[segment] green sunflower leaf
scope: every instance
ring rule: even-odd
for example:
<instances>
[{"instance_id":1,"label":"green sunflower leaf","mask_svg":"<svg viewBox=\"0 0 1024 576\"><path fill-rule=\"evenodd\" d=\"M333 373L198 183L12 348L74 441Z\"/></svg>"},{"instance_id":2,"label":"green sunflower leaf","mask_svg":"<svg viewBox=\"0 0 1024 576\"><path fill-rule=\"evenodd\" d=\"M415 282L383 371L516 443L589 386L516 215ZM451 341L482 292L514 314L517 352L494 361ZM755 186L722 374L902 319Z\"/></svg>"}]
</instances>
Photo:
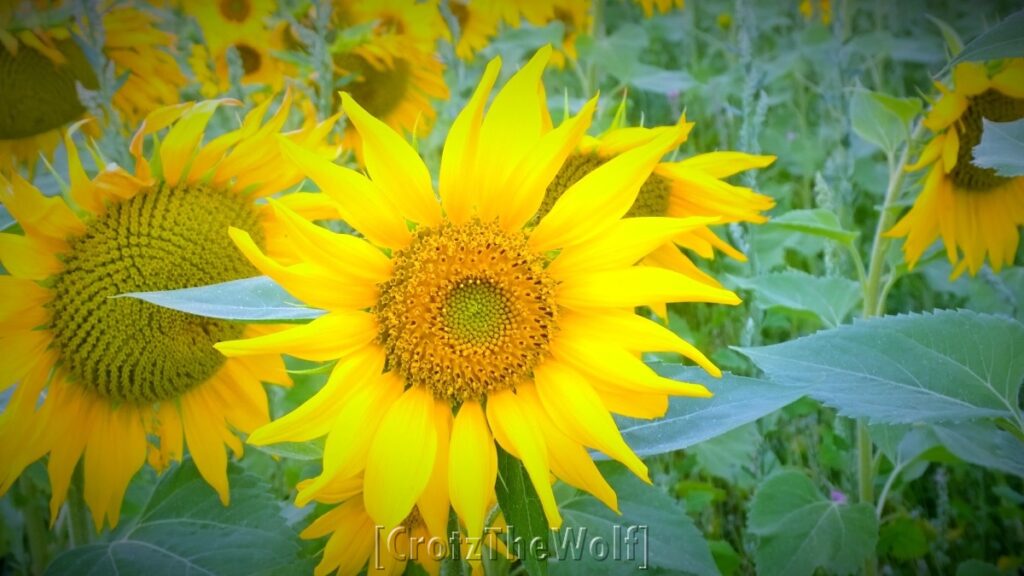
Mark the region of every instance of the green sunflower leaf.
<instances>
[{"instance_id":1,"label":"green sunflower leaf","mask_svg":"<svg viewBox=\"0 0 1024 576\"><path fill-rule=\"evenodd\" d=\"M201 316L230 320L252 322L294 322L310 320L323 315L325 311L308 307L294 298L269 277L261 276L206 286L176 290L126 293L116 296L140 299L164 307Z\"/></svg>"},{"instance_id":2,"label":"green sunflower leaf","mask_svg":"<svg viewBox=\"0 0 1024 576\"><path fill-rule=\"evenodd\" d=\"M738 349L760 367L770 379L781 384L804 386L809 395L851 417L864 417L876 422L901 423L953 421L981 418L1007 418L1023 427L1017 403L1024 371L1024 325L1012 319L962 310L885 317L862 321L795 340L765 347Z\"/></svg>"},{"instance_id":3,"label":"green sunflower leaf","mask_svg":"<svg viewBox=\"0 0 1024 576\"><path fill-rule=\"evenodd\" d=\"M899 98L857 87L854 91L850 101L851 127L861 138L878 146L892 155L896 150L909 136L910 124L922 109L922 101L917 98Z\"/></svg>"},{"instance_id":4,"label":"green sunflower leaf","mask_svg":"<svg viewBox=\"0 0 1024 576\"><path fill-rule=\"evenodd\" d=\"M151 576L186 574L201 574L206 576L303 574L311 571L308 561L301 560L298 535L286 522L281 510L286 504L274 496L271 488L263 479L242 472L236 464L229 467L231 506L223 506L215 492L202 478L191 459L162 475L137 517L127 518L101 542L72 549L58 556L45 572L49 575L74 574L107 574Z\"/></svg>"},{"instance_id":5,"label":"green sunflower leaf","mask_svg":"<svg viewBox=\"0 0 1024 576\"><path fill-rule=\"evenodd\" d=\"M963 61L985 61L1006 58L1024 57L1024 36L1020 32L1024 27L1024 9L1009 16L998 24L969 42L959 54L950 62L950 66Z\"/></svg>"},{"instance_id":6,"label":"green sunflower leaf","mask_svg":"<svg viewBox=\"0 0 1024 576\"><path fill-rule=\"evenodd\" d=\"M620 516L592 496L563 484L559 484L556 495L563 517L563 526L553 534L551 574L561 576L600 574L615 575L637 574L642 570L666 570L673 574L686 574L702 576L719 574L709 546L703 535L687 514L683 504L655 487L648 485L617 463L600 463L601 473L617 492Z\"/></svg>"},{"instance_id":7,"label":"green sunflower leaf","mask_svg":"<svg viewBox=\"0 0 1024 576\"><path fill-rule=\"evenodd\" d=\"M983 129L981 141L973 150L973 163L979 167L994 169L1000 176L1007 177L1024 176L1024 119L1008 122L994 122L983 118Z\"/></svg>"},{"instance_id":8,"label":"green sunflower leaf","mask_svg":"<svg viewBox=\"0 0 1024 576\"><path fill-rule=\"evenodd\" d=\"M850 245L855 241L859 234L858 232L846 230L840 224L837 216L832 211L818 208L810 209L792 210L770 221L765 227L781 228L807 234L828 238L845 245Z\"/></svg>"},{"instance_id":9,"label":"green sunflower leaf","mask_svg":"<svg viewBox=\"0 0 1024 576\"><path fill-rule=\"evenodd\" d=\"M714 393L712 398L672 397L665 417L653 420L634 419L623 417L616 418L625 441L639 455L643 457L683 449L721 435L776 411L804 396L805 389L794 386L784 386L769 381L724 374L722 378L715 378L698 368L666 363L650 363L651 367L661 375L677 380L702 384ZM595 459L607 459L603 454L594 453Z\"/></svg>"},{"instance_id":10,"label":"green sunflower leaf","mask_svg":"<svg viewBox=\"0 0 1024 576\"><path fill-rule=\"evenodd\" d=\"M498 447L498 478L496 484L497 500L508 527L505 535L509 537L507 544L510 551L521 560L528 573L532 576L546 575L548 571L548 559L550 552L550 529L539 498L523 465L520 461Z\"/></svg>"},{"instance_id":11,"label":"green sunflower leaf","mask_svg":"<svg viewBox=\"0 0 1024 576\"><path fill-rule=\"evenodd\" d=\"M828 327L836 327L849 317L861 300L861 290L858 283L841 277L817 277L794 269L751 278L746 277L730 276L731 283L738 288L754 291L757 296L753 303L762 308L781 308L812 313L816 316Z\"/></svg>"},{"instance_id":12,"label":"green sunflower leaf","mask_svg":"<svg viewBox=\"0 0 1024 576\"><path fill-rule=\"evenodd\" d=\"M748 517L748 530L758 537L755 559L759 576L810 576L819 568L830 574L851 574L857 572L863 561L873 553L878 539L878 526L874 509L866 503L848 504L841 498L829 499L822 495L812 481L802 472L794 470L783 470L767 478L755 493Z\"/></svg>"}]
</instances>

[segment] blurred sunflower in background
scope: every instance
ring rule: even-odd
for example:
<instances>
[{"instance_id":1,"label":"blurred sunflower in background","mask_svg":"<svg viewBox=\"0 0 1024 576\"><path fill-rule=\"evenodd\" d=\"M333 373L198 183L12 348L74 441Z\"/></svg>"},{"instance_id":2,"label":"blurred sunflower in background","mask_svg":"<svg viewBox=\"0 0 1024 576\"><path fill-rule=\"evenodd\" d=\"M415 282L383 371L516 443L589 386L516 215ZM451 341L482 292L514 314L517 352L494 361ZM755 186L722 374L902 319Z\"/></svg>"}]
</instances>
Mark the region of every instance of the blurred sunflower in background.
<instances>
[{"instance_id":1,"label":"blurred sunflower in background","mask_svg":"<svg viewBox=\"0 0 1024 576\"><path fill-rule=\"evenodd\" d=\"M362 103L369 112L393 128L408 134L422 135L429 131L436 116L434 101L448 99L449 93L444 77L444 67L436 52L436 43L443 38L448 38L449 33L436 2L416 2L412 0L376 0L372 1L336 0L333 4L332 19L338 30L370 26L368 33L352 45L337 43L332 49L334 73L342 89L350 93ZM359 140L349 126L344 139L344 147L359 150Z\"/></svg>"},{"instance_id":2,"label":"blurred sunflower in background","mask_svg":"<svg viewBox=\"0 0 1024 576\"><path fill-rule=\"evenodd\" d=\"M818 17L823 24L827 26L832 23L833 12L831 0L801 0L798 8L805 21L809 22Z\"/></svg>"},{"instance_id":3,"label":"blurred sunflower in background","mask_svg":"<svg viewBox=\"0 0 1024 576\"><path fill-rule=\"evenodd\" d=\"M772 198L755 192L749 188L728 183L724 179L747 170L767 167L774 162L775 156L755 155L731 151L719 151L694 155L681 161L661 162L644 182L626 216L639 217L698 218L702 224L687 228L648 254L644 260L645 264L671 269L713 286L720 286L717 281L695 265L679 248L684 248L706 259L713 259L717 250L739 261L746 261L746 256L710 230L709 225L739 222L762 223L768 219L763 213L776 205ZM537 215L538 220L548 213L574 184L615 157L647 144L677 127L615 127L596 138L587 136L569 157L549 185ZM679 119L687 135L694 124ZM656 311L664 318L663 306L655 306Z\"/></svg>"},{"instance_id":4,"label":"blurred sunflower in background","mask_svg":"<svg viewBox=\"0 0 1024 576\"><path fill-rule=\"evenodd\" d=\"M303 178L297 170L281 164L275 140L289 115L290 97L286 95L276 114L263 123L270 100L249 113L240 127L201 145L204 129L217 108L229 101L206 101L157 109L147 117L130 144L134 173L112 165L89 180L70 136L65 136L69 159L70 199L46 196L16 173L0 181L0 200L25 233L0 233L0 262L9 274L0 275L0 346L0 389L17 386L0 419L0 494L10 487L25 467L48 453L52 518L56 518L78 460L84 460L84 495L97 526L117 524L126 485L147 459L158 470L181 458L186 444L203 478L228 502L225 443L238 456L243 448L234 431L250 432L268 420L267 399L261 381L285 385L290 382L278 355L227 360L212 347L218 340L268 333L267 326L245 326L170 310L134 298L112 298L120 294L200 286L257 275L256 269L236 250L226 232L231 226L247 230L258 243L286 258L266 239L278 225L273 213L253 202L295 184ZM333 120L282 136L315 157L334 158L338 150L321 143ZM143 151L146 138L170 126L147 158Z\"/></svg>"},{"instance_id":5,"label":"blurred sunflower in background","mask_svg":"<svg viewBox=\"0 0 1024 576\"><path fill-rule=\"evenodd\" d=\"M249 232L234 228L232 238L255 266L303 302L329 312L310 323L270 335L222 342L216 347L229 357L283 353L314 361L339 360L324 387L299 408L251 434L250 444L308 440L326 435L322 474L300 487L297 503L336 498L362 477L362 505L373 522L387 529L421 521L430 534L445 534L450 502L471 536L479 536L496 493L497 445L524 463L551 527L562 524L549 479L551 473L617 509L617 499L584 447L599 449L647 480L647 467L626 445L610 413L649 418L665 414L669 395L709 396L705 387L662 378L640 360L638 352L657 350L682 353L716 376L721 373L700 351L665 328L632 312L634 306L658 302L694 301L737 304L737 295L664 268L633 265L654 249L704 222L702 218L624 218L656 164L685 137L686 126L667 127L647 142L612 158L572 186L534 226L534 217L559 169L577 148L593 116L596 98L558 128L551 128L541 77L552 50L546 47L510 79L484 111L501 65L497 58L489 64L478 87L449 130L441 160L438 203L427 167L406 141L345 94L342 107L361 138L368 177L282 141L285 154L337 202L339 215L364 237L336 234L310 223L279 203L274 205L303 261L290 265L265 255ZM337 569L342 558L334 553L321 561L320 572Z\"/></svg>"},{"instance_id":6,"label":"blurred sunflower in background","mask_svg":"<svg viewBox=\"0 0 1024 576\"><path fill-rule=\"evenodd\" d=\"M80 99L76 84L92 91L98 87L96 75L85 53L73 37L82 33L75 21L77 7L73 2L32 3L0 2L0 150L0 171L10 171L14 166L24 164L34 165L41 152L49 157L60 142L62 130L86 114L86 108ZM179 101L179 89L186 82L171 54L175 36L157 29L158 17L148 12L107 2L100 4L105 43L102 52L115 65L115 73L124 80L113 96L112 106L131 123L136 123L153 110Z\"/></svg>"},{"instance_id":7,"label":"blurred sunflower in background","mask_svg":"<svg viewBox=\"0 0 1024 576\"><path fill-rule=\"evenodd\" d=\"M203 93L207 95L226 92L230 87L228 52L232 48L237 52L241 65L242 72L241 83L248 85L259 85L267 89L265 93L276 92L282 88L286 77L294 73L293 67L277 56L274 52L285 50L287 24L283 22L271 22L278 6L274 0L185 0L182 4L185 13L193 17L201 30L205 43L197 45L191 59L191 64L197 77L203 85Z\"/></svg>"},{"instance_id":8,"label":"blurred sunflower in background","mask_svg":"<svg viewBox=\"0 0 1024 576\"><path fill-rule=\"evenodd\" d=\"M957 64L952 73L953 88L936 83L941 95L922 122L934 134L915 163L908 170L928 169L921 191L911 208L887 234L893 237L905 237L903 251L908 265L913 268L930 245L940 236L956 277L966 270L975 276L986 261L998 272L1003 266L1012 264L1019 244L1019 227L1024 224L1024 177L1002 177L993 170L973 165L973 150L982 139L984 121L1009 122L1024 118L1024 59L1010 59L998 62Z\"/></svg>"}]
</instances>

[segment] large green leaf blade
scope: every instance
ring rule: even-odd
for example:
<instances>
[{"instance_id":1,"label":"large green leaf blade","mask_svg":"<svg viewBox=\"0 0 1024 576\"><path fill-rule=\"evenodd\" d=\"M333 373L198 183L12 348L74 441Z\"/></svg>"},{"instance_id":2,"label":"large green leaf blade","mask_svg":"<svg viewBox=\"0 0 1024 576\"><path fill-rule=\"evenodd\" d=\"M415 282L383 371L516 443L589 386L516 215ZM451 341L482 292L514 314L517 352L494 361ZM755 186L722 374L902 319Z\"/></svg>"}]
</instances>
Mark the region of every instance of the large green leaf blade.
<instances>
[{"instance_id":1,"label":"large green leaf blade","mask_svg":"<svg viewBox=\"0 0 1024 576\"><path fill-rule=\"evenodd\" d=\"M306 306L294 298L269 277L261 276L199 287L164 291L126 293L116 296L135 298L160 306L196 315L229 320L252 322L281 322L310 320L323 315L324 311Z\"/></svg>"},{"instance_id":2,"label":"large green leaf blade","mask_svg":"<svg viewBox=\"0 0 1024 576\"><path fill-rule=\"evenodd\" d=\"M298 537L282 515L282 503L272 495L272 490L262 479L243 473L234 465L230 468L231 506L223 506L215 492L201 477L191 459L162 475L138 516L132 522L129 518L103 542L72 549L60 555L47 569L47 574L106 574L152 576L184 574L214 575L218 576L300 574L310 569L299 556L300 548Z\"/></svg>"},{"instance_id":3,"label":"large green leaf blade","mask_svg":"<svg viewBox=\"0 0 1024 576\"><path fill-rule=\"evenodd\" d=\"M819 208L811 209L790 210L781 216L772 219L766 226L774 228L779 228L831 239L845 245L852 245L858 236L858 232L846 230L841 225L836 215L831 211Z\"/></svg>"},{"instance_id":4,"label":"large green leaf blade","mask_svg":"<svg viewBox=\"0 0 1024 576\"><path fill-rule=\"evenodd\" d=\"M904 423L1002 417L1018 420L1017 399L1024 372L1024 325L1009 318L979 314L968 311L941 311L936 313L893 316L862 321L795 340L766 347L739 349L760 367L770 379L780 383L809 387L807 393L849 417L865 417L877 422Z\"/></svg>"},{"instance_id":5,"label":"large green leaf blade","mask_svg":"<svg viewBox=\"0 0 1024 576\"><path fill-rule=\"evenodd\" d=\"M724 374L722 378L715 378L698 368L666 363L651 363L652 368L662 375L677 380L702 384L715 394L712 398L672 397L666 415L654 421L621 417L617 418L624 439L639 456L647 456L679 450L720 435L774 412L804 396L805 390L799 387L785 386L769 381ZM596 454L594 458L603 459L604 455Z\"/></svg>"},{"instance_id":6,"label":"large green leaf blade","mask_svg":"<svg viewBox=\"0 0 1024 576\"><path fill-rule=\"evenodd\" d=\"M553 536L553 560L550 565L551 574L560 576L600 574L625 576L643 570L667 570L674 574L715 575L719 574L707 542L679 502L656 488L646 484L618 464L601 463L601 472L618 494L619 515L588 494L560 485L566 494L559 493L564 525ZM607 557L601 559L595 541L605 542Z\"/></svg>"},{"instance_id":7,"label":"large green leaf blade","mask_svg":"<svg viewBox=\"0 0 1024 576\"><path fill-rule=\"evenodd\" d=\"M968 43L964 48L950 64L952 65L964 61L983 61L1007 58L1024 57L1024 36L1020 32L1024 27L1024 9L1011 15L995 26Z\"/></svg>"},{"instance_id":8,"label":"large green leaf blade","mask_svg":"<svg viewBox=\"0 0 1024 576\"><path fill-rule=\"evenodd\" d=\"M848 504L840 498L831 500L821 495L811 480L800 471L784 470L769 477L762 483L753 499L748 517L748 529L759 537L755 558L758 574L765 576L811 576L819 567L830 574L852 574L858 570L862 562L874 552L878 536L878 526L874 510L869 504Z\"/></svg>"},{"instance_id":9,"label":"large green leaf blade","mask_svg":"<svg viewBox=\"0 0 1024 576\"><path fill-rule=\"evenodd\" d=\"M859 88L854 91L850 101L851 127L861 138L876 145L891 155L909 137L911 120L921 111L921 100L916 98L898 98L882 93Z\"/></svg>"}]
</instances>

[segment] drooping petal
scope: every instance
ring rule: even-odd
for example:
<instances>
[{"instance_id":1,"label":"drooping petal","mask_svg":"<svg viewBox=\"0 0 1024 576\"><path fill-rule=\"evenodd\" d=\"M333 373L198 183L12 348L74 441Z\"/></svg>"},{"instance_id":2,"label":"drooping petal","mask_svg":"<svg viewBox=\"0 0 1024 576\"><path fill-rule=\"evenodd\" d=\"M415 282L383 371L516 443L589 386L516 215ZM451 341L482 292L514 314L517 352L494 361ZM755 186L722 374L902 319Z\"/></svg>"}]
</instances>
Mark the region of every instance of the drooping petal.
<instances>
[{"instance_id":1,"label":"drooping petal","mask_svg":"<svg viewBox=\"0 0 1024 576\"><path fill-rule=\"evenodd\" d=\"M331 360L343 357L360 349L376 337L377 331L375 316L366 312L332 312L313 320L308 324L253 338L228 341L217 343L214 347L227 357L281 353L315 361Z\"/></svg>"},{"instance_id":2,"label":"drooping petal","mask_svg":"<svg viewBox=\"0 0 1024 576\"><path fill-rule=\"evenodd\" d=\"M449 474L449 489L453 507L466 526L469 536L476 537L482 535L488 507L494 496L494 489L497 473L497 457L493 439L483 410L479 403L470 400L463 403L456 416L451 436Z\"/></svg>"},{"instance_id":3,"label":"drooping petal","mask_svg":"<svg viewBox=\"0 0 1024 576\"><path fill-rule=\"evenodd\" d=\"M369 450L365 479L364 501L369 514L378 523L388 528L396 527L407 517L429 481L437 451L436 413L433 408L433 399L425 389L419 386L412 386L398 399L384 415Z\"/></svg>"},{"instance_id":4,"label":"drooping petal","mask_svg":"<svg viewBox=\"0 0 1024 576\"><path fill-rule=\"evenodd\" d=\"M742 301L732 292L724 289L712 287L676 272L655 267L638 266L580 274L564 279L558 290L557 297L560 304L573 308L622 308L639 306L654 303L683 302L704 302L735 305Z\"/></svg>"}]
</instances>

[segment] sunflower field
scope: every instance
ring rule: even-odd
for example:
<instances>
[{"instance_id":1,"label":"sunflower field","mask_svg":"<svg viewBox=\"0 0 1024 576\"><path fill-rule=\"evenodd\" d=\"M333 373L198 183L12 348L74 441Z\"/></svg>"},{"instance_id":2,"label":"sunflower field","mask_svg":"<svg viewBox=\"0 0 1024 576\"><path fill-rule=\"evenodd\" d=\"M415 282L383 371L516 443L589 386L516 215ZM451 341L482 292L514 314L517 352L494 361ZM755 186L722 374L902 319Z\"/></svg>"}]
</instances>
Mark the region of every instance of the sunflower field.
<instances>
[{"instance_id":1,"label":"sunflower field","mask_svg":"<svg viewBox=\"0 0 1024 576\"><path fill-rule=\"evenodd\" d=\"M0 575L341 575L550 576L603 574L1007 576L1024 573L1024 250L1024 6L1014 1L750 0L0 0Z\"/></svg>"}]
</instances>

